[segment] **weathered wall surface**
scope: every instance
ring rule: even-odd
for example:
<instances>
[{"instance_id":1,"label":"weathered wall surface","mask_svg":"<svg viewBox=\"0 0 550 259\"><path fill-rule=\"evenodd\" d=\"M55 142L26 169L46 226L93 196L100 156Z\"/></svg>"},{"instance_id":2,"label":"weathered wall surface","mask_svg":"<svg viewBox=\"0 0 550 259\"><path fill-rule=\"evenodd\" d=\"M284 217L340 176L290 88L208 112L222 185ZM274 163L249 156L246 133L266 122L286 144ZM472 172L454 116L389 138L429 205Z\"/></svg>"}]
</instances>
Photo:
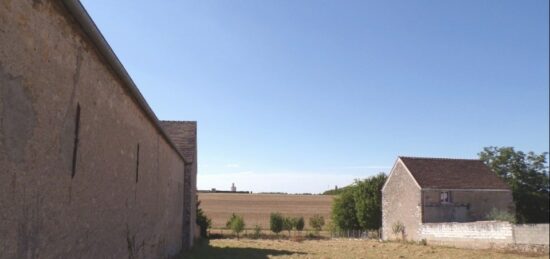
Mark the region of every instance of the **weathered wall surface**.
<instances>
[{"instance_id":1,"label":"weathered wall surface","mask_svg":"<svg viewBox=\"0 0 550 259\"><path fill-rule=\"evenodd\" d=\"M382 233L383 239L387 239L402 238L396 236L392 231L392 227L395 222L399 221L403 223L405 227L405 239L417 239L419 227L421 223L421 195L420 188L416 185L414 180L400 161L398 161L392 171L387 183L382 191Z\"/></svg>"},{"instance_id":2,"label":"weathered wall surface","mask_svg":"<svg viewBox=\"0 0 550 259\"><path fill-rule=\"evenodd\" d=\"M425 239L430 243L443 244L461 247L476 248L507 247L521 245L526 245L545 246L548 250L548 224L522 225L514 225L507 222L487 221L477 221L479 222L459 223L425 223L421 225L419 238Z\"/></svg>"},{"instance_id":3,"label":"weathered wall surface","mask_svg":"<svg viewBox=\"0 0 550 259\"><path fill-rule=\"evenodd\" d=\"M546 245L548 246L550 242L549 238L550 238L549 224L519 224L514 226L514 236L516 244L531 244Z\"/></svg>"},{"instance_id":4,"label":"weathered wall surface","mask_svg":"<svg viewBox=\"0 0 550 259\"><path fill-rule=\"evenodd\" d=\"M122 84L59 1L3 0L0 6L0 258L123 258L134 257L159 258L178 252L182 245L183 183L184 161L177 151L168 144Z\"/></svg>"},{"instance_id":5,"label":"weathered wall surface","mask_svg":"<svg viewBox=\"0 0 550 259\"><path fill-rule=\"evenodd\" d=\"M483 222L459 223L428 223L422 224L420 231L420 237L424 238L430 242L443 242L459 244L462 243L467 243L473 246L482 246L491 243L513 243L513 228L511 224L507 222L502 222L487 221Z\"/></svg>"},{"instance_id":6,"label":"weathered wall surface","mask_svg":"<svg viewBox=\"0 0 550 259\"><path fill-rule=\"evenodd\" d=\"M422 190L423 200L423 222L462 222L486 220L486 217L493 208L515 214L515 209L511 191L506 190ZM449 191L451 196L451 204L440 204L440 193L443 191Z\"/></svg>"}]
</instances>

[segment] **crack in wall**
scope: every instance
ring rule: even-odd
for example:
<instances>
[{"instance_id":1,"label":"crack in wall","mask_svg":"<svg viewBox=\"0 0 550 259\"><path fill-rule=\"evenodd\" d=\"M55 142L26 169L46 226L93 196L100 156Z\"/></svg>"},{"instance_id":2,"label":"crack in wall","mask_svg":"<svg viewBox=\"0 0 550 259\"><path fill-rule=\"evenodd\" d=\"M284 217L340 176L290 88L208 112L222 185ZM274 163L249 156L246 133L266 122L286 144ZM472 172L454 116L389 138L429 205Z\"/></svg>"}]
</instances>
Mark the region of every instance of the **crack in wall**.
<instances>
[{"instance_id":1,"label":"crack in wall","mask_svg":"<svg viewBox=\"0 0 550 259\"><path fill-rule=\"evenodd\" d=\"M72 136L75 129L74 116L76 116L75 108L78 91L78 84L80 80L81 71L83 56L83 52L82 48L78 48L75 63L75 69L72 78L72 88L67 107L66 106L65 113L63 119L63 127L59 137L60 141L60 152L65 166L67 170L70 170L72 166L72 159L74 140L71 136Z\"/></svg>"}]
</instances>

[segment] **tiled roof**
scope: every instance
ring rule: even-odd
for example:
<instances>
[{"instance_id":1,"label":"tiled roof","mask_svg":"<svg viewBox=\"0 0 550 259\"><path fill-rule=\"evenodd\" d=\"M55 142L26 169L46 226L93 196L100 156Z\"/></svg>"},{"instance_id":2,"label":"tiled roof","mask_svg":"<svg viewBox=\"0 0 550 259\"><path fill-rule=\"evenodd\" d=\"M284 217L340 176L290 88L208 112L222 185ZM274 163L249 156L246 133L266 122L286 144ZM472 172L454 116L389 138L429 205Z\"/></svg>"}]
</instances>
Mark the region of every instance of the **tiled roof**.
<instances>
[{"instance_id":1,"label":"tiled roof","mask_svg":"<svg viewBox=\"0 0 550 259\"><path fill-rule=\"evenodd\" d=\"M421 188L444 189L509 189L509 186L503 181L480 160L468 159L429 158L405 157L400 157L401 160L409 170L420 186Z\"/></svg>"},{"instance_id":2,"label":"tiled roof","mask_svg":"<svg viewBox=\"0 0 550 259\"><path fill-rule=\"evenodd\" d=\"M186 161L190 163L196 159L197 141L197 123L194 121L159 121L164 130L169 136L172 140Z\"/></svg>"}]
</instances>

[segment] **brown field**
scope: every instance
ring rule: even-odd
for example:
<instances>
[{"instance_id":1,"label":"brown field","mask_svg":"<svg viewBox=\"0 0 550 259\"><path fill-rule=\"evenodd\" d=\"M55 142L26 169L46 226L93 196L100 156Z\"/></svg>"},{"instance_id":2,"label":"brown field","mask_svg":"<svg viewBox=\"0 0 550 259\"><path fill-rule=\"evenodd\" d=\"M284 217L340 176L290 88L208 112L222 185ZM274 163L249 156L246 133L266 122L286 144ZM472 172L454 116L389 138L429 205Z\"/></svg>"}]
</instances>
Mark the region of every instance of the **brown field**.
<instances>
[{"instance_id":1,"label":"brown field","mask_svg":"<svg viewBox=\"0 0 550 259\"><path fill-rule=\"evenodd\" d=\"M231 214L235 213L244 217L246 228L252 228L256 225L260 225L264 229L269 228L269 217L272 212L278 212L286 216L303 216L306 221L306 229L309 227L307 223L309 218L315 214L319 214L325 217L326 226L329 222L333 196L325 195L293 195L271 194L242 194L220 193L199 193L200 206L204 211L208 217L212 219L212 228L223 228Z\"/></svg>"},{"instance_id":2,"label":"brown field","mask_svg":"<svg viewBox=\"0 0 550 259\"><path fill-rule=\"evenodd\" d=\"M347 259L354 258L432 258L436 259L451 258L527 258L527 255L517 254L492 250L474 250L415 244L408 243L388 242L381 242L370 240L345 240L341 239L325 240L308 240L301 242L296 242L287 240L217 239L212 239L209 244L200 244L195 247L189 252L183 255L182 258L224 258L228 259L235 258L256 258L260 259L269 258L343 258ZM548 258L548 255L541 255L537 256L531 255L529 258Z\"/></svg>"}]
</instances>

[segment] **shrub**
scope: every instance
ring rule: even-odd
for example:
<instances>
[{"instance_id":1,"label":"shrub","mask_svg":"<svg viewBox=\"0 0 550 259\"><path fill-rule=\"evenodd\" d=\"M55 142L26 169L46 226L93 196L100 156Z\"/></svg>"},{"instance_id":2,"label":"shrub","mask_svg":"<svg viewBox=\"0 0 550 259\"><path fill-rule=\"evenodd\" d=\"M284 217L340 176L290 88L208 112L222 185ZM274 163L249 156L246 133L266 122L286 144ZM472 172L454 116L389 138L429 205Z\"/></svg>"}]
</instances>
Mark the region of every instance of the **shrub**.
<instances>
[{"instance_id":1,"label":"shrub","mask_svg":"<svg viewBox=\"0 0 550 259\"><path fill-rule=\"evenodd\" d=\"M379 239L380 237L380 235L379 230L371 230L367 231L367 238L370 239Z\"/></svg>"},{"instance_id":2,"label":"shrub","mask_svg":"<svg viewBox=\"0 0 550 259\"><path fill-rule=\"evenodd\" d=\"M253 238L257 239L261 237L261 227L259 225L255 225L254 227Z\"/></svg>"},{"instance_id":3,"label":"shrub","mask_svg":"<svg viewBox=\"0 0 550 259\"><path fill-rule=\"evenodd\" d=\"M304 236L309 239L314 239L318 236L313 233L308 233Z\"/></svg>"},{"instance_id":4,"label":"shrub","mask_svg":"<svg viewBox=\"0 0 550 259\"><path fill-rule=\"evenodd\" d=\"M516 223L516 220L514 216L510 213L506 211L499 210L495 208L494 208L486 215L486 219L490 220L501 221L506 221L512 223Z\"/></svg>"},{"instance_id":5,"label":"shrub","mask_svg":"<svg viewBox=\"0 0 550 259\"><path fill-rule=\"evenodd\" d=\"M284 230L288 231L289 235L290 238L291 234L291 230L293 229L295 223L293 218L291 218L287 217L283 219L283 230Z\"/></svg>"},{"instance_id":6,"label":"shrub","mask_svg":"<svg viewBox=\"0 0 550 259\"><path fill-rule=\"evenodd\" d=\"M200 206L200 200L197 200L196 207L196 224L199 226L200 230L200 235L202 238L206 238L207 236L208 229L210 228L212 223L210 218L207 217L199 206Z\"/></svg>"},{"instance_id":7,"label":"shrub","mask_svg":"<svg viewBox=\"0 0 550 259\"><path fill-rule=\"evenodd\" d=\"M401 234L401 239L404 240L404 237L405 227L403 223L399 221L396 221L392 226L392 231L396 236L400 234Z\"/></svg>"},{"instance_id":8,"label":"shrub","mask_svg":"<svg viewBox=\"0 0 550 259\"><path fill-rule=\"evenodd\" d=\"M296 222L295 224L296 230L300 232L304 229L304 224L305 226L304 218L302 217L298 217L300 218L296 218Z\"/></svg>"},{"instance_id":9,"label":"shrub","mask_svg":"<svg viewBox=\"0 0 550 259\"><path fill-rule=\"evenodd\" d=\"M313 215L309 220L309 225L314 229L316 234L318 234L325 224L325 221L323 216L316 214L317 215Z\"/></svg>"},{"instance_id":10,"label":"shrub","mask_svg":"<svg viewBox=\"0 0 550 259\"><path fill-rule=\"evenodd\" d=\"M237 216L235 213L232 213L232 214L226 223L226 227L227 229L231 229L231 225L233 221L234 221Z\"/></svg>"},{"instance_id":11,"label":"shrub","mask_svg":"<svg viewBox=\"0 0 550 259\"><path fill-rule=\"evenodd\" d=\"M277 235L283 230L283 223L284 219L282 215L279 213L271 213L270 218L270 230L273 232Z\"/></svg>"},{"instance_id":12,"label":"shrub","mask_svg":"<svg viewBox=\"0 0 550 259\"><path fill-rule=\"evenodd\" d=\"M240 216L233 214L232 215L226 225L229 228L237 235L237 239L239 239L239 233L243 231L245 226L245 224L244 219Z\"/></svg>"}]
</instances>

